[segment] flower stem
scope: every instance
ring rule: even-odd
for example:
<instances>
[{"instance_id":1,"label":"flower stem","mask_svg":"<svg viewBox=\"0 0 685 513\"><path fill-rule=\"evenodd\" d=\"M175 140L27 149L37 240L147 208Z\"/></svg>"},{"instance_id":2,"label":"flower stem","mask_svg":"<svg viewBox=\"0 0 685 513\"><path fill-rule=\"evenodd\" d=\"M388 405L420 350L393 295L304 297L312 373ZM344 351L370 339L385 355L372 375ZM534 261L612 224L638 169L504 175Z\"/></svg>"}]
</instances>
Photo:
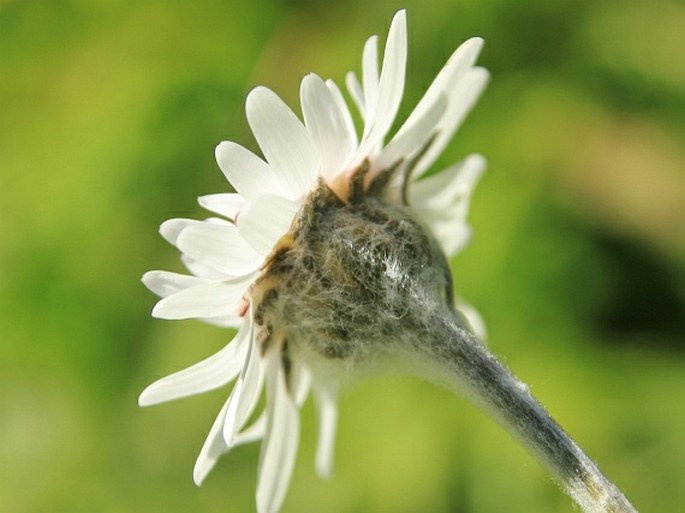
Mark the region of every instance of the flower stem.
<instances>
[{"instance_id":1,"label":"flower stem","mask_svg":"<svg viewBox=\"0 0 685 513\"><path fill-rule=\"evenodd\" d=\"M598 467L571 438L531 394L527 386L516 378L455 316L434 316L428 335L430 343L421 346L431 360L440 362L450 384L470 394L472 399L493 413L499 422L525 443L549 468L563 488L585 513L637 513L637 511L615 485L605 477Z\"/></svg>"}]
</instances>

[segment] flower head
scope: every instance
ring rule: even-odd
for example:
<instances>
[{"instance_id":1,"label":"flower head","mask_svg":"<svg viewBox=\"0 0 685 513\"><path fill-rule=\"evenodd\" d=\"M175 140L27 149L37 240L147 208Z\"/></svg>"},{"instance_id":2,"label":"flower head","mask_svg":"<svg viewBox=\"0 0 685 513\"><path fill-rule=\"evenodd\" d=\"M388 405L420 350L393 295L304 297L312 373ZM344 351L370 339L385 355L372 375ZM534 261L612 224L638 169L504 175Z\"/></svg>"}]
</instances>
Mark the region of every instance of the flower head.
<instances>
[{"instance_id":1,"label":"flower head","mask_svg":"<svg viewBox=\"0 0 685 513\"><path fill-rule=\"evenodd\" d=\"M230 394L211 429L195 465L194 480L199 485L223 453L242 443L263 439L258 476L257 503L259 512L277 512L284 498L295 461L299 436L299 409L311 390L315 400L320 421L316 468L321 475L330 475L337 417L337 391L344 376L371 359L368 354L390 352L394 346L378 343L398 333L413 298L425 295L452 303L451 280L445 258L462 249L470 237L466 217L471 192L484 168L484 159L477 154L428 177L423 177L445 147L488 82L488 72L474 64L483 42L476 37L458 47L399 130L388 139L403 95L407 49L405 11L399 11L393 19L379 72L377 36L371 37L364 46L361 83L352 72L346 76L347 88L364 122L360 136L341 91L335 83L312 74L303 78L300 91L303 122L274 92L261 86L250 91L246 102L247 118L264 158L233 142L221 142L216 149L217 163L236 192L199 197L200 205L219 216L203 220L173 219L161 224L162 236L178 248L191 276L155 270L142 277L146 286L162 298L153 309L153 316L165 319L195 318L239 330L222 350L199 363L153 383L140 395L139 404L150 405L212 390L235 380ZM250 423L263 391L266 396L266 410Z\"/></svg>"}]
</instances>

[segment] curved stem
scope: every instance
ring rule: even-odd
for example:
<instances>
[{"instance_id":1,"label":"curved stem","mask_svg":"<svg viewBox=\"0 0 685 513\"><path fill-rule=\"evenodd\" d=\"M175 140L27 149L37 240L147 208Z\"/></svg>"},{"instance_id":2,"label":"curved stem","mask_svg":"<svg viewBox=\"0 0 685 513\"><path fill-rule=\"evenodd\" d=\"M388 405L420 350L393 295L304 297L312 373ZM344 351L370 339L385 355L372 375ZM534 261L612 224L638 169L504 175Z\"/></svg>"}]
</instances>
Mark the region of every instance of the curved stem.
<instances>
[{"instance_id":1,"label":"curved stem","mask_svg":"<svg viewBox=\"0 0 685 513\"><path fill-rule=\"evenodd\" d=\"M500 423L520 439L548 466L564 489L586 513L637 513L637 511L615 485L604 476L598 467L571 438L530 393L527 386L520 381L454 316L432 316L431 326L428 330L426 343L421 345L422 351L434 362L438 361L451 384L470 393L473 399L491 411Z\"/></svg>"}]
</instances>

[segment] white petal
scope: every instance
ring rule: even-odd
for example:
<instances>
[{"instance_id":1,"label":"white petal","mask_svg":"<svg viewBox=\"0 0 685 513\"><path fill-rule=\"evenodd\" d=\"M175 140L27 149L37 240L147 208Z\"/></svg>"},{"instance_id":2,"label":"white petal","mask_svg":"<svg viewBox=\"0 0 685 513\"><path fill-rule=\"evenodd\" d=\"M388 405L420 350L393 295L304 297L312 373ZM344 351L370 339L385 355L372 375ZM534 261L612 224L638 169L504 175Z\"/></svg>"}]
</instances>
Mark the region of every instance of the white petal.
<instances>
[{"instance_id":1,"label":"white petal","mask_svg":"<svg viewBox=\"0 0 685 513\"><path fill-rule=\"evenodd\" d=\"M299 438L299 415L296 407L288 392L285 380L285 375L281 362L281 351L272 350L267 355L267 423L266 436L262 446L258 474L257 497L257 508L259 513L274 513L278 511L285 497L294 466Z\"/></svg>"},{"instance_id":2,"label":"white petal","mask_svg":"<svg viewBox=\"0 0 685 513\"><path fill-rule=\"evenodd\" d=\"M253 424L235 436L232 443L231 448L247 443L253 442L263 438L265 434L267 422L266 421L266 414L262 413L259 417Z\"/></svg>"},{"instance_id":3,"label":"white petal","mask_svg":"<svg viewBox=\"0 0 685 513\"><path fill-rule=\"evenodd\" d=\"M378 147L389 130L396 116L402 97L404 86L407 51L406 16L405 10L400 10L394 17L391 25L385 50L382 69L378 86L376 107L371 116L369 113L370 109L368 105L371 100L366 96L367 114L364 135L356 156L353 162L357 163L362 161L374 148Z\"/></svg>"},{"instance_id":4,"label":"white petal","mask_svg":"<svg viewBox=\"0 0 685 513\"><path fill-rule=\"evenodd\" d=\"M362 87L355 73L353 72L347 72L345 79L345 84L363 120L366 119L366 111L364 95Z\"/></svg>"},{"instance_id":5,"label":"white petal","mask_svg":"<svg viewBox=\"0 0 685 513\"><path fill-rule=\"evenodd\" d=\"M289 231L293 219L299 208L298 204L283 197L260 195L249 202L241 212L237 224L239 232L243 237L259 254L266 255L270 253L279 239Z\"/></svg>"},{"instance_id":6,"label":"white petal","mask_svg":"<svg viewBox=\"0 0 685 513\"><path fill-rule=\"evenodd\" d=\"M242 324L244 322L244 318L240 316L236 313L230 313L225 315L215 317L211 317L207 318L206 317L200 318L200 320L209 324L214 325L219 327L230 328L239 328Z\"/></svg>"},{"instance_id":7,"label":"white petal","mask_svg":"<svg viewBox=\"0 0 685 513\"><path fill-rule=\"evenodd\" d=\"M422 149L429 139L436 134L436 128L442 117L447 106L447 101L444 96L440 96L436 100L416 121L405 129L398 132L383 150L382 153L374 163L374 168L380 170L385 169L401 159L406 159L416 152Z\"/></svg>"},{"instance_id":8,"label":"white petal","mask_svg":"<svg viewBox=\"0 0 685 513\"><path fill-rule=\"evenodd\" d=\"M378 86L378 103L376 117L376 125L380 124L388 127L381 130L386 133L393 121L399 107L403 92L404 86L407 51L406 11L401 10L396 13L392 21L384 53L383 63Z\"/></svg>"},{"instance_id":9,"label":"white petal","mask_svg":"<svg viewBox=\"0 0 685 513\"><path fill-rule=\"evenodd\" d=\"M231 225L222 226L210 223L203 223L185 228L178 237L177 244L179 249L192 258L220 272L235 275L246 274L259 268L264 257L254 250L242 237L235 226Z\"/></svg>"},{"instance_id":10,"label":"white petal","mask_svg":"<svg viewBox=\"0 0 685 513\"><path fill-rule=\"evenodd\" d=\"M477 336L479 340L485 344L487 340L487 331L485 323L479 312L471 305L460 298L457 298L455 307L461 312L468 322L473 331Z\"/></svg>"},{"instance_id":11,"label":"white petal","mask_svg":"<svg viewBox=\"0 0 685 513\"><path fill-rule=\"evenodd\" d=\"M340 90L335 82L329 79L326 84L333 95L345 124L348 134L346 138L350 146L347 150L348 154L352 153L358 144L358 138L357 133L351 113Z\"/></svg>"},{"instance_id":12,"label":"white petal","mask_svg":"<svg viewBox=\"0 0 685 513\"><path fill-rule=\"evenodd\" d=\"M200 486L219 458L226 451L226 445L221 434L221 429L223 425L228 405L228 400L220 411L212 426L196 461L193 471L193 479L196 485Z\"/></svg>"},{"instance_id":13,"label":"white petal","mask_svg":"<svg viewBox=\"0 0 685 513\"><path fill-rule=\"evenodd\" d=\"M369 124L374 118L378 101L379 74L378 67L378 36L374 35L368 39L364 46L362 58L362 72L363 94L365 109L365 119Z\"/></svg>"},{"instance_id":14,"label":"white petal","mask_svg":"<svg viewBox=\"0 0 685 513\"><path fill-rule=\"evenodd\" d=\"M418 163L415 172L416 177L420 176L437 158L452 138L466 116L471 109L489 81L489 72L482 68L476 67L468 70L455 86L448 98L448 108L439 126L439 133L432 145Z\"/></svg>"},{"instance_id":15,"label":"white petal","mask_svg":"<svg viewBox=\"0 0 685 513\"><path fill-rule=\"evenodd\" d=\"M282 193L278 178L271 167L259 157L242 146L230 141L223 141L216 147L215 156L219 166L229 182L239 194L248 199L260 193L273 194L278 194Z\"/></svg>"},{"instance_id":16,"label":"white petal","mask_svg":"<svg viewBox=\"0 0 685 513\"><path fill-rule=\"evenodd\" d=\"M248 345L247 341L250 330L250 326L244 326L228 344L218 352L202 361L197 363L192 366L161 379L148 386L141 394L138 401L140 406L148 406L184 397L201 393L221 387L233 379L238 373L243 364Z\"/></svg>"},{"instance_id":17,"label":"white petal","mask_svg":"<svg viewBox=\"0 0 685 513\"><path fill-rule=\"evenodd\" d=\"M321 157L322 175L329 176L339 172L350 156L353 148L353 144L344 114L330 89L322 79L314 74L309 74L302 81L300 93L303 113L305 124L319 150Z\"/></svg>"},{"instance_id":18,"label":"white petal","mask_svg":"<svg viewBox=\"0 0 685 513\"><path fill-rule=\"evenodd\" d=\"M221 193L217 194L204 195L198 198L198 203L204 208L234 221L236 215L245 204L245 198L239 194L235 193Z\"/></svg>"},{"instance_id":19,"label":"white petal","mask_svg":"<svg viewBox=\"0 0 685 513\"><path fill-rule=\"evenodd\" d=\"M485 169L486 163L485 159L479 154L472 154L462 161L450 167L427 178L412 183L410 190L410 203L418 208L440 211L448 208L458 202L463 206L464 216L467 212L470 197Z\"/></svg>"},{"instance_id":20,"label":"white petal","mask_svg":"<svg viewBox=\"0 0 685 513\"><path fill-rule=\"evenodd\" d=\"M199 285L208 283L208 281L194 276L184 275L166 271L149 271L142 276L142 281L147 288L158 296L163 298L186 289Z\"/></svg>"},{"instance_id":21,"label":"white petal","mask_svg":"<svg viewBox=\"0 0 685 513\"><path fill-rule=\"evenodd\" d=\"M460 46L452 55L433 81L428 89L399 131L398 135L413 125L438 101L441 96L446 96L460 102L455 90L458 83L474 63L483 46L483 40L479 38L472 38ZM450 120L446 118L442 122L441 131L448 129ZM420 175L427 166L424 164L422 168L417 170L416 176Z\"/></svg>"},{"instance_id":22,"label":"white petal","mask_svg":"<svg viewBox=\"0 0 685 513\"><path fill-rule=\"evenodd\" d=\"M264 87L257 87L250 92L247 98L246 111L249 124L259 145L267 160L277 174L280 183L291 199L298 199L308 191L318 176L320 161L319 153L305 127L285 103L272 91Z\"/></svg>"},{"instance_id":23,"label":"white petal","mask_svg":"<svg viewBox=\"0 0 685 513\"><path fill-rule=\"evenodd\" d=\"M409 201L411 206L422 209L430 208L441 209L445 207L451 203L451 190L459 179L459 175L464 165L464 160L453 165L428 177L420 179L412 183L409 188Z\"/></svg>"},{"instance_id":24,"label":"white petal","mask_svg":"<svg viewBox=\"0 0 685 513\"><path fill-rule=\"evenodd\" d=\"M163 298L201 284L207 284L210 280L164 271L150 271L143 276L142 280L146 287L154 293ZM243 324L243 318L238 315L237 312L232 311L222 315L208 318L202 317L201 320L207 323L223 327L238 328ZM231 278L221 275L218 279L224 281Z\"/></svg>"},{"instance_id":25,"label":"white petal","mask_svg":"<svg viewBox=\"0 0 685 513\"><path fill-rule=\"evenodd\" d=\"M448 257L453 256L467 246L471 240L472 232L468 224L458 216L447 213L444 215L445 219L435 219L435 211L432 210L428 213L417 210L415 210L421 219L426 223L433 234L439 242L442 249Z\"/></svg>"},{"instance_id":26,"label":"white petal","mask_svg":"<svg viewBox=\"0 0 685 513\"><path fill-rule=\"evenodd\" d=\"M155 306L152 313L153 317L163 319L174 320L209 317L216 317L229 314L237 310L238 303L254 278L252 273L244 276L220 282L211 281L198 284L175 293L159 301Z\"/></svg>"},{"instance_id":27,"label":"white petal","mask_svg":"<svg viewBox=\"0 0 685 513\"><path fill-rule=\"evenodd\" d=\"M312 376L308 367L299 360L296 360L293 364L290 379L290 384L295 403L299 408L303 405L310 391L312 382Z\"/></svg>"},{"instance_id":28,"label":"white petal","mask_svg":"<svg viewBox=\"0 0 685 513\"><path fill-rule=\"evenodd\" d=\"M316 456L316 469L320 477L331 477L333 470L333 462L335 439L338 417L337 397L334 391L324 388L316 388L315 395L319 419L319 435Z\"/></svg>"},{"instance_id":29,"label":"white petal","mask_svg":"<svg viewBox=\"0 0 685 513\"><path fill-rule=\"evenodd\" d=\"M427 225L439 242L447 255L451 256L465 247L471 239L471 230L466 222L471 196L479 178L482 174L485 167L485 160L482 156L474 154L468 157L463 161L445 170L427 178L412 183L409 191L410 197L410 203L416 213Z\"/></svg>"},{"instance_id":30,"label":"white petal","mask_svg":"<svg viewBox=\"0 0 685 513\"><path fill-rule=\"evenodd\" d=\"M194 275L198 277L218 281L233 278L234 276L229 274L220 272L192 258L187 255L181 254L180 258L187 269Z\"/></svg>"},{"instance_id":31,"label":"white petal","mask_svg":"<svg viewBox=\"0 0 685 513\"><path fill-rule=\"evenodd\" d=\"M402 151L394 147L402 141L415 139L409 134L424 135L422 139L417 138L415 148L421 147L432 136L438 131L440 140L448 141L456 128L454 112L459 102L463 102L457 85L464 77L475 61L483 46L483 40L479 38L472 38L464 43L455 51L436 77L422 98L393 139L384 150L381 162L376 163L376 167L382 169L393 163L396 159L395 153L408 153L406 149ZM420 164L414 172L415 177L420 176L433 161L423 158ZM431 125L434 116L428 113L437 111L441 113L440 120ZM450 110L443 104L449 97L451 105ZM439 155L434 148L431 153L435 156ZM386 153L390 153L393 158L389 157Z\"/></svg>"},{"instance_id":32,"label":"white petal","mask_svg":"<svg viewBox=\"0 0 685 513\"><path fill-rule=\"evenodd\" d=\"M160 226L159 231L163 238L176 247L178 237L183 230L188 227L193 225L202 224L202 221L191 219L175 218L164 221Z\"/></svg>"},{"instance_id":33,"label":"white petal","mask_svg":"<svg viewBox=\"0 0 685 513\"><path fill-rule=\"evenodd\" d=\"M229 399L229 405L223 430L223 437L229 447L233 446L236 435L243 427L253 412L260 398L263 382L263 374L259 349L253 339L250 344L243 368Z\"/></svg>"}]
</instances>

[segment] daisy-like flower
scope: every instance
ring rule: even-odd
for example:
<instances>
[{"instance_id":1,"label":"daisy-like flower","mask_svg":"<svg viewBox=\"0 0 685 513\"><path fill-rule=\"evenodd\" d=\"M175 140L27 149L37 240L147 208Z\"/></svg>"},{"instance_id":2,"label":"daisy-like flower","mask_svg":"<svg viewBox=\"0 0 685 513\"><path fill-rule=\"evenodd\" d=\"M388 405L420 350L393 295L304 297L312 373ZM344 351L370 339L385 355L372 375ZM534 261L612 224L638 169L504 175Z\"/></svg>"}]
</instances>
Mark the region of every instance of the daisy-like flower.
<instances>
[{"instance_id":1,"label":"daisy-like flower","mask_svg":"<svg viewBox=\"0 0 685 513\"><path fill-rule=\"evenodd\" d=\"M235 382L209 433L195 465L193 477L199 486L220 456L239 444L262 439L257 486L257 508L260 513L277 512L284 500L296 457L300 429L299 409L311 391L317 406L320 431L315 465L322 477L331 474L337 415L337 393L344 379L386 360L410 361L414 370L438 382L454 383L493 410L500 420L538 449L519 407L534 411L550 426L560 430L515 378L489 353L483 342L482 321L466 303L455 306L448 260L470 240L466 217L471 193L484 168L484 158L474 154L440 172L424 177L481 93L488 80L488 72L474 64L483 43L478 37L467 41L455 51L397 133L388 138L403 96L407 50L406 13L400 10L392 21L381 66L378 61L378 37L370 37L363 49L361 83L352 72L346 76L347 89L364 123L359 135L339 86L312 73L302 80L300 93L303 122L273 91L259 86L249 93L246 103L247 118L264 158L233 142L221 142L215 151L219 166L236 192L199 197L200 205L219 216L203 220L173 219L161 224L162 237L177 247L191 276L156 270L143 275L145 285L162 298L153 309L153 316L164 319L199 319L238 330L235 336L223 349L203 361L153 383L140 395L139 404L146 406L205 392ZM539 453L553 467L571 451L579 459L575 446L563 442ZM581 496L588 476L577 470L561 476L569 492ZM263 392L267 400L264 413L255 412Z\"/></svg>"}]
</instances>

